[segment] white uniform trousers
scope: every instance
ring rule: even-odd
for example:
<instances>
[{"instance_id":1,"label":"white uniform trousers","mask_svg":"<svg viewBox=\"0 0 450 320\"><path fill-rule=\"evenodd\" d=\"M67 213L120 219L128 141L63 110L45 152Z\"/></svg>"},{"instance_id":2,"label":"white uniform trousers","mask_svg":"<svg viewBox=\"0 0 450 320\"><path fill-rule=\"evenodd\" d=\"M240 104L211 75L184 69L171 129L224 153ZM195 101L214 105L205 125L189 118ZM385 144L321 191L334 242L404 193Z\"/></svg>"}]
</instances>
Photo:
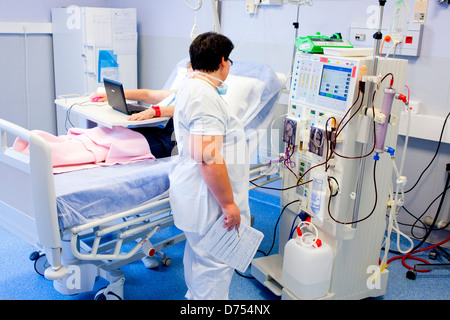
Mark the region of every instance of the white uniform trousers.
<instances>
[{"instance_id":1,"label":"white uniform trousers","mask_svg":"<svg viewBox=\"0 0 450 320\"><path fill-rule=\"evenodd\" d=\"M186 243L183 263L184 267L185 281L189 290L186 294L186 298L190 300L228 300L229 289L234 269L222 263L204 251L198 248L198 244L204 236L194 233L185 232L186 239Z\"/></svg>"}]
</instances>

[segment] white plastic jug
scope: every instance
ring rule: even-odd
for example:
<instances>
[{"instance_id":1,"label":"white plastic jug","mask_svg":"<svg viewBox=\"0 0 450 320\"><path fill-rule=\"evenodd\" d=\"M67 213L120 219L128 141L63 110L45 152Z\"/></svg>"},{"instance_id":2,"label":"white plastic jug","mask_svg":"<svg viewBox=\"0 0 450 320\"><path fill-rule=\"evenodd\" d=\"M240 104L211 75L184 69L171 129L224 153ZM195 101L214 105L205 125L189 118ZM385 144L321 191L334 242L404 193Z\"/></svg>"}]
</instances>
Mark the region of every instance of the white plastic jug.
<instances>
[{"instance_id":1,"label":"white plastic jug","mask_svg":"<svg viewBox=\"0 0 450 320\"><path fill-rule=\"evenodd\" d=\"M307 245L299 237L288 241L285 247L283 263L282 278L284 287L294 294L298 299L315 299L325 296L328 292L330 286L333 260L334 258L331 247L326 243L322 241L320 247Z\"/></svg>"}]
</instances>

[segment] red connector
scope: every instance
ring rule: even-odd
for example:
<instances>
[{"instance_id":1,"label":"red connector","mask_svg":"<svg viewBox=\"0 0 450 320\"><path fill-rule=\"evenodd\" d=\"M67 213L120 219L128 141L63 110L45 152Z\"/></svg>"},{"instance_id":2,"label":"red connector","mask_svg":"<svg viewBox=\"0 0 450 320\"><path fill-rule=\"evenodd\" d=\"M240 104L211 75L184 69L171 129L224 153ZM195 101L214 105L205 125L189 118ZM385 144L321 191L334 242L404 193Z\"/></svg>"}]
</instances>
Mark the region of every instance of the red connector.
<instances>
[{"instance_id":1,"label":"red connector","mask_svg":"<svg viewBox=\"0 0 450 320\"><path fill-rule=\"evenodd\" d=\"M397 94L395 97L395 98L404 102L405 103L407 103L407 97L405 95L401 94Z\"/></svg>"}]
</instances>

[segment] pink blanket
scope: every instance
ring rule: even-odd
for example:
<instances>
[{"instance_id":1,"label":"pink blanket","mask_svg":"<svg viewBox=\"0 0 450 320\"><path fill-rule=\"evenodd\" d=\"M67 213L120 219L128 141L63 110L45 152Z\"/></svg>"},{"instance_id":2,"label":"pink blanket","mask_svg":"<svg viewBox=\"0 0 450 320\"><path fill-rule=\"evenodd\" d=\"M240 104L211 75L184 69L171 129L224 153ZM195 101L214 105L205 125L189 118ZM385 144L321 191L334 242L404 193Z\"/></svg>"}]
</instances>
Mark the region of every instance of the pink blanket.
<instances>
[{"instance_id":1,"label":"pink blanket","mask_svg":"<svg viewBox=\"0 0 450 320\"><path fill-rule=\"evenodd\" d=\"M122 164L144 160L154 160L155 158L151 153L148 143L144 136L139 133L124 127L114 127L111 129L104 127L97 127L88 129L73 128L69 130L67 135L55 136L46 132L38 130L32 131L37 134L49 142L52 154L54 173L59 173L93 167L118 164ZM17 137L12 148L17 151L29 155L29 149L28 142Z\"/></svg>"}]
</instances>

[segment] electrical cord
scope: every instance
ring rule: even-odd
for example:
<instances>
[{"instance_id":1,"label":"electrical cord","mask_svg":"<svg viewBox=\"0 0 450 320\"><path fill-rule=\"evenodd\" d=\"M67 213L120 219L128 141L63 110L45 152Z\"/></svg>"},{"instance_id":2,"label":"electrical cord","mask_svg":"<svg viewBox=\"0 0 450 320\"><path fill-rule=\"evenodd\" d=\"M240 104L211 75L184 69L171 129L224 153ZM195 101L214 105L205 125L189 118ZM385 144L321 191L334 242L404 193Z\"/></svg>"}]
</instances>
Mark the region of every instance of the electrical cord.
<instances>
[{"instance_id":1,"label":"electrical cord","mask_svg":"<svg viewBox=\"0 0 450 320\"><path fill-rule=\"evenodd\" d=\"M91 103L89 98L88 100L84 100L78 101L74 103L67 109L65 119L65 123L64 123L66 131L68 131L68 125L69 123L72 127L76 127L75 126L70 119L71 112L73 107L77 105L79 106L88 105ZM82 99L86 97L87 96L86 94L84 95L79 97L79 99ZM106 102L102 104L97 104L100 105L104 105L108 103Z\"/></svg>"},{"instance_id":2,"label":"electrical cord","mask_svg":"<svg viewBox=\"0 0 450 320\"><path fill-rule=\"evenodd\" d=\"M450 172L448 169L446 184L442 193L437 197L433 201L422 215L425 214L425 213L434 202L437 198L441 197L441 199L434 219L430 227L424 237L422 237L421 242L412 249L410 253L413 252L418 248L423 245L428 238L432 231L436 230L434 226L440 214L447 190L450 188L449 183L450 185ZM391 253L398 254L399 252L391 250L388 251ZM424 250L419 250L421 251L416 251L419 252Z\"/></svg>"},{"instance_id":3,"label":"electrical cord","mask_svg":"<svg viewBox=\"0 0 450 320\"><path fill-rule=\"evenodd\" d=\"M414 189L417 185L418 183L421 179L424 173L428 170L435 159L439 151L442 140L443 135L446 125L448 119L450 115L450 112L449 112L446 117L443 125L438 143L438 145L434 155L431 160L427 166L422 172L415 183L414 184L411 188L403 192L406 193L407 193Z\"/></svg>"},{"instance_id":4,"label":"electrical cord","mask_svg":"<svg viewBox=\"0 0 450 320\"><path fill-rule=\"evenodd\" d=\"M66 112L65 123L65 128L67 132L69 128L68 127L68 123L73 127L75 127L75 125L71 122L70 117L71 112L73 107L79 103L75 103L71 105Z\"/></svg>"},{"instance_id":5,"label":"electrical cord","mask_svg":"<svg viewBox=\"0 0 450 320\"><path fill-rule=\"evenodd\" d=\"M435 216L430 228L424 237L418 245L416 245L412 251L416 250L418 248L426 241L433 230L433 228L440 214L442 207L446 194L448 188L450 183L450 170L447 170L447 178L443 193L441 199Z\"/></svg>"},{"instance_id":6,"label":"electrical cord","mask_svg":"<svg viewBox=\"0 0 450 320\"><path fill-rule=\"evenodd\" d=\"M423 244L429 236L430 233L435 230L441 230L439 229L435 229L434 226L440 213L441 208L445 197L446 191L449 189L448 182L449 177L447 177L447 181L443 191L431 202L423 213L419 217L415 217L406 207L402 206L403 209L409 214L417 220L411 225L411 233L413 237L417 239L421 239L421 243L419 246ZM414 189L417 185L426 171L430 168L431 165L434 161L439 151L447 121L450 115L450 113L448 113L442 127L440 136L436 150L432 158L427 166L422 172L419 176L417 180L412 187L408 190L404 191L404 193L407 193ZM440 196L441 200L437 212L433 221L429 229L426 226L420 219L422 218L432 205ZM427 230L426 234L422 237L417 237L414 233L414 229L419 227L415 225L420 222L423 225L425 230ZM397 251L389 250L389 252L394 253L400 253ZM449 223L447 225L440 229L445 229ZM406 225L406 224L399 223L399 224Z\"/></svg>"},{"instance_id":7,"label":"electrical cord","mask_svg":"<svg viewBox=\"0 0 450 320\"><path fill-rule=\"evenodd\" d=\"M376 177L375 179L376 173L376 169L377 161L375 161L373 169L373 179L375 194L374 204L372 209L370 213L365 217L361 219L356 220L347 222L340 221L333 217L330 210L331 199L332 197L330 196L328 200L328 213L331 219L337 223L347 225L361 222L369 218L374 212L376 208L378 200L378 195L376 181ZM328 182L330 193L331 194L332 188L331 190L330 179L328 179Z\"/></svg>"},{"instance_id":8,"label":"electrical cord","mask_svg":"<svg viewBox=\"0 0 450 320\"><path fill-rule=\"evenodd\" d=\"M296 202L297 202L301 201L297 199L290 202L284 206L279 216L278 217L277 221L274 228L273 238L271 247L267 253L265 253L262 251L258 250L266 256L268 256L271 252L274 246L276 237L276 231L277 227L282 215L287 207Z\"/></svg>"},{"instance_id":9,"label":"electrical cord","mask_svg":"<svg viewBox=\"0 0 450 320\"><path fill-rule=\"evenodd\" d=\"M264 256L268 256L271 252L273 248L275 243L277 227L282 215L287 207L296 202L297 202L301 201L297 199L286 204L281 211L279 216L274 227L273 238L271 246L268 252L266 253L261 250L258 249L257 252L259 252L263 254ZM242 277L250 279L256 279L253 277L251 277L244 275L236 270L235 269L236 274L237 274Z\"/></svg>"},{"instance_id":10,"label":"electrical cord","mask_svg":"<svg viewBox=\"0 0 450 320\"><path fill-rule=\"evenodd\" d=\"M437 200L441 197L443 196L444 192L443 190L438 196L434 198L422 214L418 217L414 216L406 207L402 206L403 209L410 215L417 220L412 224L398 223L405 226L410 226L412 235L417 239L422 239L419 237L415 236L413 232L414 228L419 228L428 230L428 228L425 223L421 220L420 220ZM436 228L432 230L441 230L446 228L450 222L447 225L441 228ZM415 224L420 223L418 222L422 223L423 227L420 227ZM449 185L446 189L447 191L450 187L450 186Z\"/></svg>"}]
</instances>

